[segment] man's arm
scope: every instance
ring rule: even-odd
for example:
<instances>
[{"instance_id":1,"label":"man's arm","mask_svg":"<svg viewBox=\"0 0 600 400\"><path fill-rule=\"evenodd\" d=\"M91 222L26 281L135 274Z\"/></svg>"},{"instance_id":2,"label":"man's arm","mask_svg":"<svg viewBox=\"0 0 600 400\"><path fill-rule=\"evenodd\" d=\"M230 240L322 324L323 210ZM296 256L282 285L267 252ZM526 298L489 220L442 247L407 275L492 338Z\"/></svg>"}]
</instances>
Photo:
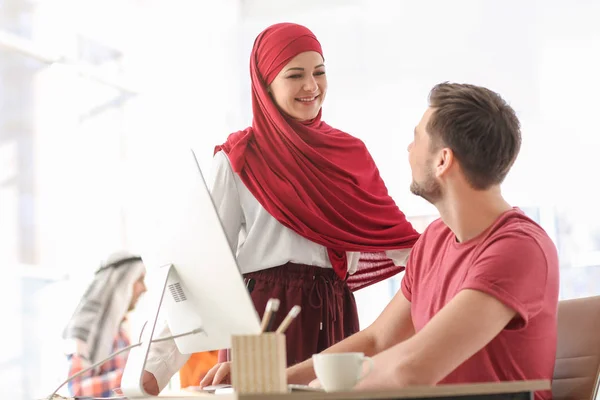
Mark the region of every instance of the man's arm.
<instances>
[{"instance_id":1,"label":"man's arm","mask_svg":"<svg viewBox=\"0 0 600 400\"><path fill-rule=\"evenodd\" d=\"M517 313L492 296L477 290L466 289L461 291L443 308L436 314L422 330L405 341L397 344L374 357L375 366L373 372L357 385L357 389L370 389L397 388L412 385L434 385L486 345L500 333ZM399 291L398 295L405 297Z\"/></svg>"},{"instance_id":2,"label":"man's arm","mask_svg":"<svg viewBox=\"0 0 600 400\"><path fill-rule=\"evenodd\" d=\"M410 310L411 304L399 290L392 300L377 319L370 326L327 349L322 353L362 352L368 356L372 356L381 352L411 337L414 333ZM315 378L312 359L309 359L288 369L288 383L307 384Z\"/></svg>"}]
</instances>

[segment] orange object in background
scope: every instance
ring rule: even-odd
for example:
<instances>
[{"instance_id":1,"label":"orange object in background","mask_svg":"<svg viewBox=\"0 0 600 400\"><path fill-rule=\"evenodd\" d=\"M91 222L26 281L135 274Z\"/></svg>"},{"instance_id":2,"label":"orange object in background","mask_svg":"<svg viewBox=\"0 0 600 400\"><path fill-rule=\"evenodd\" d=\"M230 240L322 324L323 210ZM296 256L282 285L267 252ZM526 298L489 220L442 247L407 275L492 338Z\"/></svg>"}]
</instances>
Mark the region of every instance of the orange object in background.
<instances>
[{"instance_id":1,"label":"orange object in background","mask_svg":"<svg viewBox=\"0 0 600 400\"><path fill-rule=\"evenodd\" d=\"M211 351L209 352L193 353L185 365L181 368L179 372L181 388L185 388L191 386L198 386L200 381L206 374L218 361L218 351Z\"/></svg>"}]
</instances>

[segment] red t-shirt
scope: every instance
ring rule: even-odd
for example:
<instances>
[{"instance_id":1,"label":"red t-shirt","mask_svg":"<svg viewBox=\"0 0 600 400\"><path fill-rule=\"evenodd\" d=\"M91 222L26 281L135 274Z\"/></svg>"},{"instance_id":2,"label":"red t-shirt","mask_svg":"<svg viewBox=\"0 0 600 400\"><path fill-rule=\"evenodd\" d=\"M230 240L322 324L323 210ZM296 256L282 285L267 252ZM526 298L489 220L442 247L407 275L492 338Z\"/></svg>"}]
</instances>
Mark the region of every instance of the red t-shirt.
<instances>
[{"instance_id":1,"label":"red t-shirt","mask_svg":"<svg viewBox=\"0 0 600 400\"><path fill-rule=\"evenodd\" d=\"M557 311L559 284L559 267L556 247L543 229L519 210L515 209L502 214L495 223L476 238L463 243L458 243L454 234L441 220L437 220L428 227L412 250L401 286L403 294L411 303L411 313L415 331L419 332L457 293L464 289L475 289L489 294L517 312L517 316L487 345L444 378L440 383L466 383L545 379L552 380L556 351ZM536 399L551 399L551 392L536 392Z\"/></svg>"}]
</instances>

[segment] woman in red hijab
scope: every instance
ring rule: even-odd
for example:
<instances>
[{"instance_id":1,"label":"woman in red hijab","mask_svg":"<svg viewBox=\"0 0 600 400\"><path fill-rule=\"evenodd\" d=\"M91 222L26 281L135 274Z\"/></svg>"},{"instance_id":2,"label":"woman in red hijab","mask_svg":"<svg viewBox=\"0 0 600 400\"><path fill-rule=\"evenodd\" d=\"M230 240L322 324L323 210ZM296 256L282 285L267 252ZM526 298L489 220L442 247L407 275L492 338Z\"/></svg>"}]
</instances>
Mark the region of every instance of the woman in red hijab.
<instances>
[{"instance_id":1,"label":"woman in red hijab","mask_svg":"<svg viewBox=\"0 0 600 400\"><path fill-rule=\"evenodd\" d=\"M253 117L252 126L230 135L225 143L215 148L211 194L258 313L262 316L269 298L278 298L281 304L273 325L274 330L294 305L301 305L302 311L286 331L288 366L302 361L360 330L353 291L387 278L403 270L406 257L419 236L390 196L373 160L362 141L325 123L321 118L321 108L327 92L327 81L321 45L313 33L305 27L290 23L281 23L269 27L256 38L250 59ZM201 384L217 383L228 369L228 362L212 368ZM227 361L223 350L219 361Z\"/></svg>"},{"instance_id":2,"label":"woman in red hijab","mask_svg":"<svg viewBox=\"0 0 600 400\"><path fill-rule=\"evenodd\" d=\"M327 80L321 46L314 34L304 26L290 23L281 23L269 27L258 36L254 44L250 63L253 116L252 126L230 135L226 143L216 148L217 175L212 188L213 198L219 210L233 246L237 246L238 262L247 282L254 286L250 295L261 315L269 298L280 298L281 306L275 322L279 323L293 305L301 305L303 311L286 332L288 364L300 362L359 330L357 311L352 291L399 273L410 248L419 236L391 198L374 162L362 141L325 123L321 117L321 108L327 92ZM239 199L229 209L228 198L237 195ZM237 234L242 230L245 240L237 244Z\"/></svg>"}]
</instances>

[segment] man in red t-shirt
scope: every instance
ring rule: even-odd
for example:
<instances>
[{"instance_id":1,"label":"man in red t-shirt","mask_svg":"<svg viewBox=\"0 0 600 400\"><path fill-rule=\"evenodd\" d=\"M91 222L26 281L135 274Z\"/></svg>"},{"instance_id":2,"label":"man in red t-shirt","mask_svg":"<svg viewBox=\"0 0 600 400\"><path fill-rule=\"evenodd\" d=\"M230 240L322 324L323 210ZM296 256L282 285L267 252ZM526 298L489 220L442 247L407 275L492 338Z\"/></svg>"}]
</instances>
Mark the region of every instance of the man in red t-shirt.
<instances>
[{"instance_id":1,"label":"man in red t-shirt","mask_svg":"<svg viewBox=\"0 0 600 400\"><path fill-rule=\"evenodd\" d=\"M520 124L512 108L496 93L478 86L445 83L435 86L429 96L429 106L414 132L414 138L408 149L413 178L410 191L435 205L442 217L428 227L412 250L400 290L375 322L364 330L329 348L325 352L344 352L359 351L373 357L374 371L358 384L357 389L397 388L411 385L552 379L555 356L559 276L557 249L542 228L504 200L501 194L500 185L515 161L521 145ZM311 359L288 369L289 383L307 383L315 378ZM551 398L550 391L535 393L538 400Z\"/></svg>"}]
</instances>

